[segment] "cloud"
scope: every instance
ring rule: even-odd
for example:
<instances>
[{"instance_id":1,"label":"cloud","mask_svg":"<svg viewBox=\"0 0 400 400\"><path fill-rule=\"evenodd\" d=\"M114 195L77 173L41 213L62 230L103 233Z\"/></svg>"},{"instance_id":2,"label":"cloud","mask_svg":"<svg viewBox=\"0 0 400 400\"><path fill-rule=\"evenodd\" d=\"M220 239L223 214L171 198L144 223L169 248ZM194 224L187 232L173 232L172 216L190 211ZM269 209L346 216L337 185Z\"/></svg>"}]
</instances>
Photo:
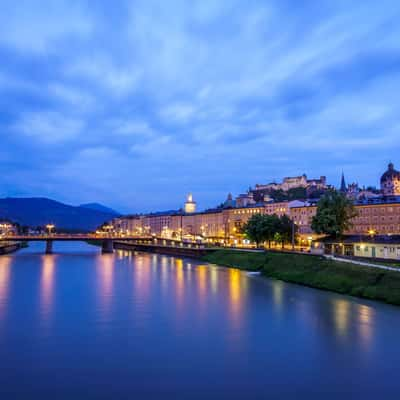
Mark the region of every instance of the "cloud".
<instances>
[{"instance_id":1,"label":"cloud","mask_svg":"<svg viewBox=\"0 0 400 400\"><path fill-rule=\"evenodd\" d=\"M75 60L66 66L66 70L65 72L67 76L74 77L87 80L104 89L108 92L108 95L123 96L133 92L137 86L139 81L141 78L141 70L132 66L117 66L110 57L99 54L96 54L90 58L86 58Z\"/></svg>"},{"instance_id":2,"label":"cloud","mask_svg":"<svg viewBox=\"0 0 400 400\"><path fill-rule=\"evenodd\" d=\"M400 27L397 22L400 14L396 1L332 2L323 0L316 6L313 2L283 1L192 1L121 1L115 4L100 0L89 7L85 1L44 1L40 7L32 0L17 8L16 2L4 1L0 21L0 108L0 133L7 153L28 155L12 164L10 157L0 157L0 165L10 171L9 194L42 190L64 198L84 197L88 200L105 200L115 207L139 211L143 208L172 208L186 190L201 191L200 204L208 207L220 203L220 193L242 191L251 184L269 181L291 174L326 175L334 181L343 167L350 168L361 183L374 184L374 171L384 168L388 160L398 157L399 102ZM36 186L28 190L22 182L29 165ZM12 176L18 177L13 187ZM51 190L43 182L51 182Z\"/></svg>"},{"instance_id":3,"label":"cloud","mask_svg":"<svg viewBox=\"0 0 400 400\"><path fill-rule=\"evenodd\" d=\"M114 119L108 122L111 130L117 135L120 135L130 137L142 137L147 138L156 136L157 134L149 125L146 121L135 120L125 119L119 118L121 119Z\"/></svg>"},{"instance_id":4,"label":"cloud","mask_svg":"<svg viewBox=\"0 0 400 400\"><path fill-rule=\"evenodd\" d=\"M23 2L23 4L16 4L14 1L4 0L1 5L2 11L0 14L0 43L14 49L22 52L27 51L42 54L48 51L55 51L61 40L73 39L77 37L87 37L91 34L93 27L92 23L85 8L76 2L64 1L63 0L56 2L46 0L42 0L39 7L36 1L32 0Z\"/></svg>"},{"instance_id":5,"label":"cloud","mask_svg":"<svg viewBox=\"0 0 400 400\"><path fill-rule=\"evenodd\" d=\"M69 141L78 137L82 133L84 125L82 120L67 117L57 112L33 112L22 115L13 127L13 131L17 134L22 134L33 139L45 144L59 144L60 142Z\"/></svg>"},{"instance_id":6,"label":"cloud","mask_svg":"<svg viewBox=\"0 0 400 400\"><path fill-rule=\"evenodd\" d=\"M180 123L184 123L188 121L195 116L196 111L194 106L190 104L180 103L168 105L163 109L162 109L160 114L162 119L164 119L167 123L172 122Z\"/></svg>"}]
</instances>

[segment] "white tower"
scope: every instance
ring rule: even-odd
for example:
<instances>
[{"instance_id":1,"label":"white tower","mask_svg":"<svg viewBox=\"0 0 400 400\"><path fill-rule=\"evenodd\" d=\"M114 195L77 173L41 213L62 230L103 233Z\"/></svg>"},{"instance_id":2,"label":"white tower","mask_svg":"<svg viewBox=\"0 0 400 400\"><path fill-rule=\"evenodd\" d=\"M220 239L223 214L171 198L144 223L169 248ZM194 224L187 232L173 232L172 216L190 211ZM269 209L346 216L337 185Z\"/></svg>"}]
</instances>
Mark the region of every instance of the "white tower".
<instances>
[{"instance_id":1,"label":"white tower","mask_svg":"<svg viewBox=\"0 0 400 400\"><path fill-rule=\"evenodd\" d=\"M193 199L193 197L191 193L189 193L187 197L187 199L185 203L184 208L185 213L194 213L196 210L196 203Z\"/></svg>"}]
</instances>

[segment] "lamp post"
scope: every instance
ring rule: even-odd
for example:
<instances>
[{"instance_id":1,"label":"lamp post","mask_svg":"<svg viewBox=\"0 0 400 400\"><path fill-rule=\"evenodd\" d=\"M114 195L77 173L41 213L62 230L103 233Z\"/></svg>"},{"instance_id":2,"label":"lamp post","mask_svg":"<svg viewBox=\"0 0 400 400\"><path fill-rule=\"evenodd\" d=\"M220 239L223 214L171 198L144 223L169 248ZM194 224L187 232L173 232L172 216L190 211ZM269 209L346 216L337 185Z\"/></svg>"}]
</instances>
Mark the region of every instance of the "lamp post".
<instances>
[{"instance_id":1,"label":"lamp post","mask_svg":"<svg viewBox=\"0 0 400 400\"><path fill-rule=\"evenodd\" d=\"M114 225L110 225L111 224L107 225L104 225L103 228L110 236L111 234L111 232L114 227L112 226Z\"/></svg>"},{"instance_id":2,"label":"lamp post","mask_svg":"<svg viewBox=\"0 0 400 400\"><path fill-rule=\"evenodd\" d=\"M54 224L47 224L46 227L47 231L48 229L48 234L50 235L52 234L52 230L56 227L55 226Z\"/></svg>"},{"instance_id":3,"label":"lamp post","mask_svg":"<svg viewBox=\"0 0 400 400\"><path fill-rule=\"evenodd\" d=\"M292 222L292 251L296 250L295 249L295 229L296 223L293 219Z\"/></svg>"}]
</instances>

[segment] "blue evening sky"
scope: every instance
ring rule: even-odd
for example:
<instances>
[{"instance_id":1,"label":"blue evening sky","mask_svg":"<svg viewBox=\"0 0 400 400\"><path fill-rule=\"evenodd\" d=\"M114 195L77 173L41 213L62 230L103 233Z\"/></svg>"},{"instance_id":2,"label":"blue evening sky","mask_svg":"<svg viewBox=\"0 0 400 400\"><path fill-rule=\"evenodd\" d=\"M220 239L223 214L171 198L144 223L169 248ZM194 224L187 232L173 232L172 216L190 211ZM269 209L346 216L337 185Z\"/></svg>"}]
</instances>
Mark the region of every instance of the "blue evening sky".
<instances>
[{"instance_id":1,"label":"blue evening sky","mask_svg":"<svg viewBox=\"0 0 400 400\"><path fill-rule=\"evenodd\" d=\"M238 195L252 185L304 173L311 177L327 175L329 183L338 185L342 169L348 181L378 185L380 176L391 159L400 169L400 3L396 0L317 0L230 0L96 1L0 0L0 196L45 196L74 204L97 201L126 212L178 208L190 190L202 209L224 201L228 191Z\"/></svg>"}]
</instances>

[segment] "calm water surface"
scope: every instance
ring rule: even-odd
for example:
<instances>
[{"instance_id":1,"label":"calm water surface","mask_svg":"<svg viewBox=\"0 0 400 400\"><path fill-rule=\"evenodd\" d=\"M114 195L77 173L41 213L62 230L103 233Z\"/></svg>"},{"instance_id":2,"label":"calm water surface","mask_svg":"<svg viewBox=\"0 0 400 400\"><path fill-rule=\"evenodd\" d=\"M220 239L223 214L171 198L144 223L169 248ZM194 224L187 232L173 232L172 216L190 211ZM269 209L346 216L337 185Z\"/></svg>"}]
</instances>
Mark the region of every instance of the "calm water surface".
<instances>
[{"instance_id":1,"label":"calm water surface","mask_svg":"<svg viewBox=\"0 0 400 400\"><path fill-rule=\"evenodd\" d=\"M202 264L193 260L141 253L118 252L113 255L100 255L98 249L84 244L56 244L57 255L42 256L43 245L38 244L11 256L0 256L0 399L140 399L144 398L219 399L394 399L400 398L400 308L351 298L250 275L240 271Z\"/></svg>"}]
</instances>

